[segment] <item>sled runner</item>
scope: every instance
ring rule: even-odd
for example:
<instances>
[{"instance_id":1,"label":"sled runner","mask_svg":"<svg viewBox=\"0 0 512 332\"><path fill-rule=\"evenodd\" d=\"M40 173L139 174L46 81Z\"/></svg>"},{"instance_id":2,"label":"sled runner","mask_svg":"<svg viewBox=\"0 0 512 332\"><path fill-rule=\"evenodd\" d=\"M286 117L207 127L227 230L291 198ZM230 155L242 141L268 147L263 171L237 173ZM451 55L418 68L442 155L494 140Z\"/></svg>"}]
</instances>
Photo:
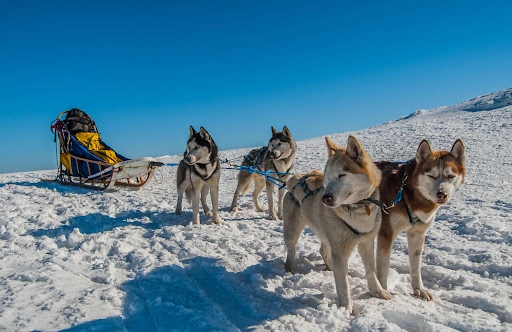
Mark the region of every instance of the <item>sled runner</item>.
<instances>
[{"instance_id":1,"label":"sled runner","mask_svg":"<svg viewBox=\"0 0 512 332\"><path fill-rule=\"evenodd\" d=\"M94 121L84 112L74 107L73 109L60 113L57 119L52 122L51 129L59 151L58 162L58 173L56 179L52 181L64 184L100 190L110 190L121 188L139 189L149 182L156 168L164 165L154 158L148 157L136 159L129 159L117 153L101 139Z\"/></svg>"}]
</instances>

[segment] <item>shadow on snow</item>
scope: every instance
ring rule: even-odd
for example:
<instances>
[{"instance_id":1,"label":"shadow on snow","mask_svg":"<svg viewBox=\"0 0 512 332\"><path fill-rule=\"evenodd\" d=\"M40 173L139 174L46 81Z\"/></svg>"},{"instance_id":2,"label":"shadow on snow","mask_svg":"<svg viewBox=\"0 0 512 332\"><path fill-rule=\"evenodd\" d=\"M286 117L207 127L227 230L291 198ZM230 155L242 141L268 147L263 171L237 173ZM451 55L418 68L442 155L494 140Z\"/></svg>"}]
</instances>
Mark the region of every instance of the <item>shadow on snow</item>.
<instances>
[{"instance_id":1,"label":"shadow on snow","mask_svg":"<svg viewBox=\"0 0 512 332\"><path fill-rule=\"evenodd\" d=\"M56 238L62 235L68 236L76 227L83 234L91 234L105 232L121 227L131 226L140 227L150 230L154 230L159 229L163 226L182 224L182 221L172 213L159 213L152 211L143 212L139 210L122 212L114 217L99 213L94 213L87 215L73 217L66 221L66 224L56 228L48 229L44 228L30 231L25 234L37 237L47 236L51 238ZM137 220L148 220L148 222L142 222Z\"/></svg>"},{"instance_id":2,"label":"shadow on snow","mask_svg":"<svg viewBox=\"0 0 512 332\"><path fill-rule=\"evenodd\" d=\"M304 297L287 299L275 292L267 289L265 280L275 275L273 262L264 262L250 267L240 272L229 272L214 258L196 257L182 261L183 267L175 265L156 268L150 272L122 284L119 288L126 293L123 305L122 317L114 317L87 322L70 328L64 331L168 331L172 330L187 331L203 331L220 330L224 331L249 330L257 326L261 328L266 321L273 320L288 314L296 314L299 309L314 306L313 299Z\"/></svg>"},{"instance_id":3,"label":"shadow on snow","mask_svg":"<svg viewBox=\"0 0 512 332\"><path fill-rule=\"evenodd\" d=\"M55 182L31 182L24 181L20 182L8 182L0 184L0 188L1 188L7 185L15 185L27 187L34 187L38 188L51 190L55 190L61 193L68 193L85 194L93 192L101 193L102 191L89 188L78 187L78 186L65 185Z\"/></svg>"}]
</instances>

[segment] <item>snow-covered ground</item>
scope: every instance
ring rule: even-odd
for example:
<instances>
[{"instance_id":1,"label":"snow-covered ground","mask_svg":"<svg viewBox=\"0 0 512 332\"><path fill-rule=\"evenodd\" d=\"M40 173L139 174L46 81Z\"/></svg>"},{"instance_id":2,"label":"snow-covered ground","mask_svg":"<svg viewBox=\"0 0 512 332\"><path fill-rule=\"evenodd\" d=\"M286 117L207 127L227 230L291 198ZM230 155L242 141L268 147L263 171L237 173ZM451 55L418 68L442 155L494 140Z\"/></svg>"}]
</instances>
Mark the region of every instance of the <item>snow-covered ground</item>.
<instances>
[{"instance_id":1,"label":"snow-covered ground","mask_svg":"<svg viewBox=\"0 0 512 332\"><path fill-rule=\"evenodd\" d=\"M405 235L399 236L392 251L389 288L395 297L389 301L373 298L368 294L362 263L356 251L350 261L349 280L355 315L337 308L333 273L326 270L318 251L319 243L311 231L307 229L299 241L296 274L284 273L285 248L282 233L282 222L268 220L266 214L253 211L250 196L240 197L238 213L230 213L229 208L236 185L236 170L222 169L220 204L224 225L216 225L201 214L201 225L191 225L191 206L185 203L183 215L174 215L177 197L175 167L164 167L146 188L140 191L98 192L39 181L54 177L55 171L0 174L0 330L134 331L208 330L233 331L239 330L354 331L369 330L406 331L511 331L512 325L512 105L511 88L453 106L415 112L411 116L354 133L374 160L407 160L413 157L421 139L427 138L434 149L450 149L456 138L461 138L467 147L467 174L465 182L448 205L441 208L434 226L427 233L422 269L424 285L434 293L435 301L427 302L411 296ZM298 142L296 172L323 169L327 154L323 137ZM221 157L236 161L250 149L219 152ZM349 132L330 136L338 144L345 145ZM180 155L160 158L165 162L177 163ZM266 205L266 197L263 193L259 200Z\"/></svg>"}]
</instances>

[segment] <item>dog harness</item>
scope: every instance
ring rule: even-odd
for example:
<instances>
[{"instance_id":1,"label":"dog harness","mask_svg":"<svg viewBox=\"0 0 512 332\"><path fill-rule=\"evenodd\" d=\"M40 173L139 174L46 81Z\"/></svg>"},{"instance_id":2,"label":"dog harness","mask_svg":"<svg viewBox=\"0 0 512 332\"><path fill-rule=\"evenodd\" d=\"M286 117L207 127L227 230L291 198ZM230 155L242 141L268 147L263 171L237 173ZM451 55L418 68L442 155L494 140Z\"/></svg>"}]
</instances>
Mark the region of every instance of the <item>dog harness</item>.
<instances>
[{"instance_id":1,"label":"dog harness","mask_svg":"<svg viewBox=\"0 0 512 332\"><path fill-rule=\"evenodd\" d=\"M405 183L408 177L406 172L404 172L404 175L402 179L402 183L400 187L397 192L397 195L390 206L382 210L386 212L385 209L389 209L394 207L401 201L403 201L410 222L413 226L416 223L421 222L421 219L414 214L412 212L404 197L403 196L403 189L405 185Z\"/></svg>"},{"instance_id":2,"label":"dog harness","mask_svg":"<svg viewBox=\"0 0 512 332\"><path fill-rule=\"evenodd\" d=\"M257 154L252 157L250 153L244 156L244 159L251 164L251 168L257 168L257 172L254 172L265 176L267 180L271 182L279 187L280 190L286 187L286 181L281 179L286 176L291 175L290 171L292 170L294 166L293 164L284 172L280 172L279 173L273 159L272 162L274 170L270 170L264 171L260 168L261 164L258 164L258 160L262 154L269 150L267 147L263 147L258 150ZM276 178L269 174L274 174L278 176ZM263 162L267 162L268 158L262 161ZM246 169L242 169L249 172L252 172Z\"/></svg>"},{"instance_id":3,"label":"dog harness","mask_svg":"<svg viewBox=\"0 0 512 332\"><path fill-rule=\"evenodd\" d=\"M320 187L313 190L310 189L306 182L306 179L312 176L317 176L320 174L307 174L300 178L299 182L296 184L294 186L290 192L290 196L293 202L299 207L301 206L301 205L306 199L320 191L323 190L323 186ZM300 203L296 198L294 194L295 189L299 184L301 188L305 194L305 195L301 201Z\"/></svg>"},{"instance_id":4,"label":"dog harness","mask_svg":"<svg viewBox=\"0 0 512 332\"><path fill-rule=\"evenodd\" d=\"M250 166L254 166L261 170L259 167L260 165L257 163L259 158L263 152L264 153L268 148L266 147L262 147L254 157L250 157L252 156L249 154L244 156L244 159L252 165Z\"/></svg>"},{"instance_id":5,"label":"dog harness","mask_svg":"<svg viewBox=\"0 0 512 332\"><path fill-rule=\"evenodd\" d=\"M410 223L413 224L420 222L421 222L421 219L419 217L412 213L411 209L410 208L405 199L403 199L404 204L409 218Z\"/></svg>"}]
</instances>

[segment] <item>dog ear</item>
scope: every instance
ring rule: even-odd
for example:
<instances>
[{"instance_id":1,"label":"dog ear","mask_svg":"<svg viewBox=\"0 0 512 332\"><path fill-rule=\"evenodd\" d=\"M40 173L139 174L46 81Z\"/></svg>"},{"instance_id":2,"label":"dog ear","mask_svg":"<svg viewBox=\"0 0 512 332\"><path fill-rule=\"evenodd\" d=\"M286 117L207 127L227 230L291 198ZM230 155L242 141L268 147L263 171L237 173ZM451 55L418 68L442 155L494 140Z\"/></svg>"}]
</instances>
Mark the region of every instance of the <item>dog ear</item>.
<instances>
[{"instance_id":1,"label":"dog ear","mask_svg":"<svg viewBox=\"0 0 512 332\"><path fill-rule=\"evenodd\" d=\"M277 132L273 126L271 126L272 136L274 136Z\"/></svg>"},{"instance_id":2,"label":"dog ear","mask_svg":"<svg viewBox=\"0 0 512 332\"><path fill-rule=\"evenodd\" d=\"M462 164L466 163L465 162L465 155L466 157L465 151L465 147L463 143L460 139L457 139L453 145L451 149L450 153L453 157Z\"/></svg>"},{"instance_id":3,"label":"dog ear","mask_svg":"<svg viewBox=\"0 0 512 332\"><path fill-rule=\"evenodd\" d=\"M282 131L284 136L288 138L292 137L291 136L291 134L289 130L286 126L284 126Z\"/></svg>"},{"instance_id":4,"label":"dog ear","mask_svg":"<svg viewBox=\"0 0 512 332\"><path fill-rule=\"evenodd\" d=\"M200 131L200 138L201 136L204 140L208 141L210 140L210 136L208 132L201 126Z\"/></svg>"},{"instance_id":5,"label":"dog ear","mask_svg":"<svg viewBox=\"0 0 512 332\"><path fill-rule=\"evenodd\" d=\"M421 162L427 160L428 158L432 153L432 151L430 145L426 139L425 139L419 144L418 149L416 155L416 160L417 162Z\"/></svg>"},{"instance_id":6,"label":"dog ear","mask_svg":"<svg viewBox=\"0 0 512 332\"><path fill-rule=\"evenodd\" d=\"M347 153L352 160L359 164L362 164L364 157L363 153L363 149L361 145L357 139L353 136L349 135L347 143Z\"/></svg>"},{"instance_id":7,"label":"dog ear","mask_svg":"<svg viewBox=\"0 0 512 332\"><path fill-rule=\"evenodd\" d=\"M189 132L189 138L191 138L195 133L196 135L196 133L195 129L191 126L190 125Z\"/></svg>"},{"instance_id":8,"label":"dog ear","mask_svg":"<svg viewBox=\"0 0 512 332\"><path fill-rule=\"evenodd\" d=\"M329 156L332 156L338 149L339 151L339 146L337 146L327 135L325 138L328 150Z\"/></svg>"}]
</instances>

